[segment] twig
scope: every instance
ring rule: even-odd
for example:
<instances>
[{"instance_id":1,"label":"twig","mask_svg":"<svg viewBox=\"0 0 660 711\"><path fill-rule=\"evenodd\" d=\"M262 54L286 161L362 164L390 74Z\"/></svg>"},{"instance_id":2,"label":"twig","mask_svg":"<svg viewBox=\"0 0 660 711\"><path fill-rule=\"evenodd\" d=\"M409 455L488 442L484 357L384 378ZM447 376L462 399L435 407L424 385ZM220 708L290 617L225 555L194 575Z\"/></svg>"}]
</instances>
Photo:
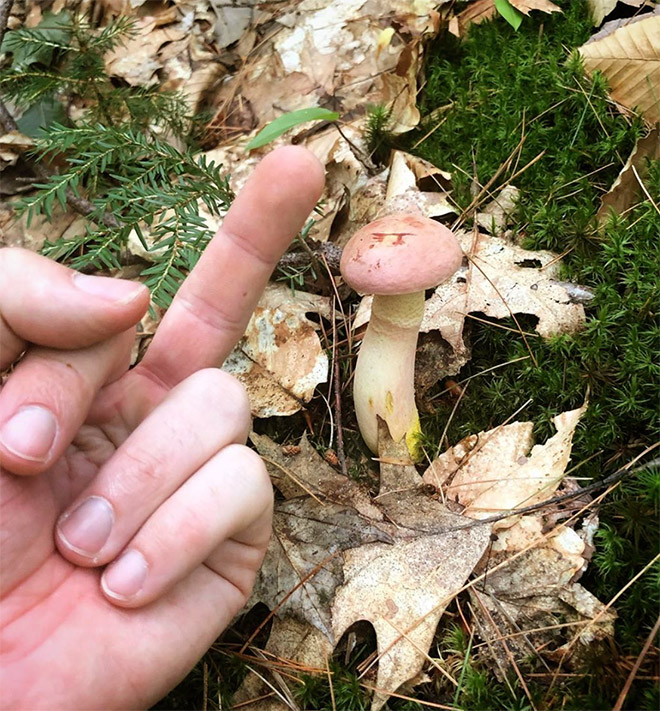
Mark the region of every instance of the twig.
<instances>
[{"instance_id":1,"label":"twig","mask_svg":"<svg viewBox=\"0 0 660 711\"><path fill-rule=\"evenodd\" d=\"M7 26L9 15L13 4L13 0L0 0L0 47L3 41Z\"/></svg>"},{"instance_id":2,"label":"twig","mask_svg":"<svg viewBox=\"0 0 660 711\"><path fill-rule=\"evenodd\" d=\"M655 466L660 466L660 458L656 458L634 469L629 469L631 462L610 475L599 481L578 490L557 496L536 504L525 507L513 509L506 512L447 529L446 533L472 528L476 526L493 523L515 516L532 513L543 509L551 505L574 499L611 486L619 482L629 474L634 474ZM660 446L660 441L645 450L645 454Z\"/></svg>"},{"instance_id":3,"label":"twig","mask_svg":"<svg viewBox=\"0 0 660 711\"><path fill-rule=\"evenodd\" d=\"M334 369L335 403L335 416L337 432L337 457L339 461L340 467L343 475L348 477L348 472L344 445L343 436L342 418L341 395L341 385L339 359L335 356Z\"/></svg>"},{"instance_id":4,"label":"twig","mask_svg":"<svg viewBox=\"0 0 660 711\"><path fill-rule=\"evenodd\" d=\"M623 704L628 693L643 661L660 628L660 616L659 616L644 645L632 668L621 692L612 710L613 711L621 711Z\"/></svg>"},{"instance_id":5,"label":"twig","mask_svg":"<svg viewBox=\"0 0 660 711\"><path fill-rule=\"evenodd\" d=\"M306 245L307 249L303 251L292 252L284 254L280 259L278 263L278 268L293 268L305 266L311 263L313 259L327 262L328 267L335 273L339 273L339 266L342 250L340 247L333 243L327 242L319 242L312 240L308 240Z\"/></svg>"}]
</instances>

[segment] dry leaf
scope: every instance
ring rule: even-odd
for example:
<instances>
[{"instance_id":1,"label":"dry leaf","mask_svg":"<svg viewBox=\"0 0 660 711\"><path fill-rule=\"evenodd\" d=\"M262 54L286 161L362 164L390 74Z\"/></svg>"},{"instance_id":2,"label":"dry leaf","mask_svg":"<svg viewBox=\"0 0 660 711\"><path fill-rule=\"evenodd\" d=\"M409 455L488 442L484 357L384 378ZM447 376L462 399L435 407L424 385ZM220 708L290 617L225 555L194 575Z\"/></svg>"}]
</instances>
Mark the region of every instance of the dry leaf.
<instances>
[{"instance_id":1,"label":"dry leaf","mask_svg":"<svg viewBox=\"0 0 660 711\"><path fill-rule=\"evenodd\" d=\"M460 270L447 282L439 286L427 302L421 332L439 330L441 335L452 347L457 354L468 353L462 336L466 314L480 312L489 317L498 319L521 313L531 314L539 319L535 329L543 337L564 333L573 333L581 328L585 319L584 307L573 303L565 288L556 281L561 266L555 254L547 251L529 251L494 236L461 232L456 235L465 253L470 257L470 265Z\"/></svg>"},{"instance_id":2,"label":"dry leaf","mask_svg":"<svg viewBox=\"0 0 660 711\"><path fill-rule=\"evenodd\" d=\"M497 534L475 573L489 571L483 583L470 589L479 635L486 641L502 675L509 669L512 657L521 661L533 648L559 651L572 634L571 629L557 628L554 624L557 614L568 620L588 621L604 611L604 605L574 581L585 571L593 546L593 536L597 526L597 516L591 515L586 518L580 531L565 525L552 525L555 510L550 509L535 514L510 518L492 524ZM480 518L550 499L561 482L570 458L573 434L585 407L558 415L554 421L558 432L544 444L533 446L533 422L517 422L467 437L436 459L424 473L424 481L442 489L447 498L465 506L464 515ZM614 614L610 612L580 638L584 646L613 634ZM579 491L577 484L571 486Z\"/></svg>"},{"instance_id":3,"label":"dry leaf","mask_svg":"<svg viewBox=\"0 0 660 711\"><path fill-rule=\"evenodd\" d=\"M494 0L476 0L476 2L470 3L458 16L458 32L456 36L462 35L471 23L477 24L492 18L497 12L494 4Z\"/></svg>"},{"instance_id":4,"label":"dry leaf","mask_svg":"<svg viewBox=\"0 0 660 711\"><path fill-rule=\"evenodd\" d=\"M217 18L215 25L215 33L216 45L220 50L239 40L247 29L250 27L254 20L255 8L256 3L255 0L245 0L239 5L233 5L215 0L211 0L210 5L216 14Z\"/></svg>"},{"instance_id":5,"label":"dry leaf","mask_svg":"<svg viewBox=\"0 0 660 711\"><path fill-rule=\"evenodd\" d=\"M499 192L498 196L486 205L481 211L477 212L475 218L480 227L494 235L501 236L508 224L508 219L515 211L520 196L520 192L514 185L507 185Z\"/></svg>"},{"instance_id":6,"label":"dry leaf","mask_svg":"<svg viewBox=\"0 0 660 711\"><path fill-rule=\"evenodd\" d=\"M354 622L367 619L376 629L379 657L376 687L384 691L374 696L372 710L380 709L390 692L419 674L442 612L462 585L485 550L491 529L486 525L455 531L465 520L447 510L441 503L428 498L419 486L387 494L365 505L366 491L350 480L340 476L302 440L299 454L288 455L265 437L252 437L278 487L285 482L286 501L276 503L274 535L251 602L264 601L272 608L279 605L278 612L315 625L334 644ZM314 495L296 496L302 488Z\"/></svg>"},{"instance_id":7,"label":"dry leaf","mask_svg":"<svg viewBox=\"0 0 660 711\"><path fill-rule=\"evenodd\" d=\"M648 122L653 123L660 121L660 15L654 14L636 22L632 22L597 40L592 39L579 49L587 72L590 76L596 71L602 72L609 82L611 97L619 104L631 110L637 109Z\"/></svg>"},{"instance_id":8,"label":"dry leaf","mask_svg":"<svg viewBox=\"0 0 660 711\"><path fill-rule=\"evenodd\" d=\"M34 146L34 140L31 138L22 134L18 131L10 131L0 136L0 152L12 152L21 153Z\"/></svg>"},{"instance_id":9,"label":"dry leaf","mask_svg":"<svg viewBox=\"0 0 660 711\"><path fill-rule=\"evenodd\" d=\"M660 130L656 127L645 138L639 139L628 159L608 193L601 200L601 205L598 211L598 218L601 224L606 222L612 211L617 214L621 214L634 204L636 198L642 190L638 178L643 179L647 171L647 160L660 160Z\"/></svg>"},{"instance_id":10,"label":"dry leaf","mask_svg":"<svg viewBox=\"0 0 660 711\"><path fill-rule=\"evenodd\" d=\"M389 541L390 537L363 517L353 508L328 502L321 505L311 497L301 497L277 504L273 521L273 534L265 562L253 591L253 598L266 604L272 609L278 606L278 613L290 616L313 625L326 635L329 641L336 642L328 600L334 599L337 586L343 582L343 560L341 555L344 551L376 541Z\"/></svg>"},{"instance_id":11,"label":"dry leaf","mask_svg":"<svg viewBox=\"0 0 660 711\"><path fill-rule=\"evenodd\" d=\"M347 551L344 557L344 583L337 591L332 610L334 631L337 638L354 623L360 620L368 620L377 632L378 670L371 711L381 709L389 694L421 672L439 621L446 607L460 590L487 546L490 530L486 525L460 531L450 530L465 521L451 513L439 502L429 499L418 489L408 490L379 497L378 501L386 513L388 520L395 523L393 544L374 543Z\"/></svg>"},{"instance_id":12,"label":"dry leaf","mask_svg":"<svg viewBox=\"0 0 660 711\"><path fill-rule=\"evenodd\" d=\"M456 36L462 35L471 23L477 24L487 20L491 19L497 15L497 11L495 5L495 0L478 0L475 2L471 3L457 16L458 20L458 28L454 27ZM528 15L533 10L539 10L547 13L562 12L561 8L548 0L510 0L511 4L523 14Z\"/></svg>"},{"instance_id":13,"label":"dry leaf","mask_svg":"<svg viewBox=\"0 0 660 711\"><path fill-rule=\"evenodd\" d=\"M29 227L26 213L18 218L11 212L7 217L7 223L0 232L0 246L8 246L21 247L36 252L40 251L46 239L54 241L60 238L75 221L79 219L78 215L69 211L63 212L57 203L53 209L53 218L51 222L43 215L37 215L31 221ZM11 203L4 203L9 207Z\"/></svg>"},{"instance_id":14,"label":"dry leaf","mask_svg":"<svg viewBox=\"0 0 660 711\"><path fill-rule=\"evenodd\" d=\"M242 711L288 711L298 708L290 697L287 669L287 661L291 666L290 672L294 674L302 668L308 673L325 674L327 661L332 652L332 646L324 635L313 626L289 617L281 618L274 616L269 637L263 651L265 658L276 659L284 674L271 667L272 684L286 700L282 700L272 693L272 688L265 684L262 676L248 673L240 687L232 696L232 708Z\"/></svg>"},{"instance_id":15,"label":"dry leaf","mask_svg":"<svg viewBox=\"0 0 660 711\"><path fill-rule=\"evenodd\" d=\"M383 517L381 510L373 503L367 491L333 469L328 462L320 458L318 453L310 444L305 434L292 454L266 437L252 432L250 439L266 462L272 482L277 489L287 499L310 495L320 498L330 498L333 502L353 507L362 516L372 521L380 521Z\"/></svg>"},{"instance_id":16,"label":"dry leaf","mask_svg":"<svg viewBox=\"0 0 660 711\"><path fill-rule=\"evenodd\" d=\"M606 610L604 605L576 581L583 573L593 550L593 536L599 523L596 514L587 515L579 529L564 525L557 526L546 533L548 526L541 513L524 517L511 528L499 532L479 571L488 572L483 584L470 590L477 627L482 638L487 641L490 653L497 663L501 676L509 670L512 657L519 662L528 657L531 649L543 649L545 655L559 661L565 652L579 656L589 645L613 638L615 610ZM577 622L576 627L556 625L557 617L568 623ZM577 643L569 651L568 644L577 633Z\"/></svg>"},{"instance_id":17,"label":"dry leaf","mask_svg":"<svg viewBox=\"0 0 660 711\"><path fill-rule=\"evenodd\" d=\"M437 168L428 162L410 154L399 151L395 151L392 156L384 204L378 210L377 216L394 212L405 211L419 212L428 217L438 217L457 212L454 206L450 201L448 189L451 185L451 175ZM436 189L432 191L420 191L419 186L422 180L433 185Z\"/></svg>"},{"instance_id":18,"label":"dry leaf","mask_svg":"<svg viewBox=\"0 0 660 711\"><path fill-rule=\"evenodd\" d=\"M285 112L318 105L336 110L349 119L364 116L366 104L388 104L392 107L391 130L397 132L408 130L418 122L419 114L416 107L417 77L421 48L418 38L437 33L437 15L433 8L439 3L422 0L412 4L406 0L394 0L385 6L378 0L305 0L272 15L275 31L258 44L242 71L222 86L217 97L221 110L241 95L250 103L259 128ZM384 27L396 27L397 31L381 36Z\"/></svg>"},{"instance_id":19,"label":"dry leaf","mask_svg":"<svg viewBox=\"0 0 660 711\"><path fill-rule=\"evenodd\" d=\"M162 63L157 59L157 54L162 44L160 34L154 30L156 22L152 19L142 19L136 25L136 34L114 50L106 54L105 61L105 67L107 75L124 79L130 86L147 86L153 83L156 71L162 67Z\"/></svg>"},{"instance_id":20,"label":"dry leaf","mask_svg":"<svg viewBox=\"0 0 660 711\"><path fill-rule=\"evenodd\" d=\"M591 12L594 25L597 27L601 25L605 17L611 13L619 2L634 7L640 7L645 4L645 0L587 0L587 3Z\"/></svg>"},{"instance_id":21,"label":"dry leaf","mask_svg":"<svg viewBox=\"0 0 660 711\"><path fill-rule=\"evenodd\" d=\"M549 0L510 0L511 5L512 5L523 14L528 15L534 10L538 10L550 14L554 12L562 12L561 8L557 5Z\"/></svg>"},{"instance_id":22,"label":"dry leaf","mask_svg":"<svg viewBox=\"0 0 660 711\"><path fill-rule=\"evenodd\" d=\"M560 262L552 252L526 250L498 237L461 231L455 233L464 251L472 260L468 267L462 267L446 282L438 287L426 303L424 318L420 329L422 333L438 331L453 351L441 376L456 374L469 358L469 349L463 339L464 322L467 314L479 312L489 317L499 319L522 313L534 315L539 319L535 329L543 337L564 333L574 333L583 326L585 319L584 306L575 302L567 286L558 281ZM369 321L372 297L364 297L352 324L355 330Z\"/></svg>"},{"instance_id":23,"label":"dry leaf","mask_svg":"<svg viewBox=\"0 0 660 711\"><path fill-rule=\"evenodd\" d=\"M479 519L539 502L551 497L562 479L569 460L575 429L587 405L578 409L562 413L552 420L558 432L543 445L533 445L533 422L517 422L467 437L445 452L432 463L424 474L424 481L444 491L446 496L465 507L464 515ZM494 529L510 528L516 521L516 516L494 523Z\"/></svg>"},{"instance_id":24,"label":"dry leaf","mask_svg":"<svg viewBox=\"0 0 660 711\"><path fill-rule=\"evenodd\" d=\"M253 313L244 335L223 365L223 369L235 376L247 389L253 415L257 417L269 417L277 415L290 415L300 410L312 397L316 386L327 379L328 359L316 331L317 326L306 317L306 313L313 312L330 318L329 298L295 291L282 284L269 284Z\"/></svg>"}]
</instances>

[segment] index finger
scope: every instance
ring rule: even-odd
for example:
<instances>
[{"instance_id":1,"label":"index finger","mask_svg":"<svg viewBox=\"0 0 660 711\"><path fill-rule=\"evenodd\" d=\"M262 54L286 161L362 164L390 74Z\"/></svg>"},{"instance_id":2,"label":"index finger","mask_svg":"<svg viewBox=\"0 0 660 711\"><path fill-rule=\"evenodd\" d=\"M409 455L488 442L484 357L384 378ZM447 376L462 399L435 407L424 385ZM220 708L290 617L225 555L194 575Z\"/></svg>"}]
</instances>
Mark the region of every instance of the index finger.
<instances>
[{"instance_id":1,"label":"index finger","mask_svg":"<svg viewBox=\"0 0 660 711\"><path fill-rule=\"evenodd\" d=\"M278 260L305 222L320 196L324 183L324 168L311 152L301 147L289 146L271 152L258 165L245 186L234 201L219 230L182 286L162 321L141 365L166 386L171 387L202 368L219 365L227 356L244 332L250 317Z\"/></svg>"}]
</instances>

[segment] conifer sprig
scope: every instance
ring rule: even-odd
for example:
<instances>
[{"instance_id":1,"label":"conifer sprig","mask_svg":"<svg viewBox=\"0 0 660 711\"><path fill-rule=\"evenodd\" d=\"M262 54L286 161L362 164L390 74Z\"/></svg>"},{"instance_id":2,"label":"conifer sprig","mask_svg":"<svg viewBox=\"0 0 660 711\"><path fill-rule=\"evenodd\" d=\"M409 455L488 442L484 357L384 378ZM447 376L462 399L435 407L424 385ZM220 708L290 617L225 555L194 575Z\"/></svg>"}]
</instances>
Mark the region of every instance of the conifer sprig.
<instances>
[{"instance_id":1,"label":"conifer sprig","mask_svg":"<svg viewBox=\"0 0 660 711\"><path fill-rule=\"evenodd\" d=\"M34 186L36 191L16 205L18 214L25 214L29 222L41 213L51 220L55 206L83 202L88 223L81 235L46 243L43 252L78 269L111 269L120 267L130 238L137 237L154 262L144 272L155 303L166 308L187 272L193 267L212 235L199 209L202 204L211 215L218 216L228 208L233 196L222 167L188 150L180 150L167 142L170 135L186 140L193 125L185 99L181 93L163 91L156 85L138 88L115 85L105 73L104 54L117 47L136 30L131 18L120 18L99 30L92 28L86 18L65 13L55 16L47 13L41 26L7 33L2 49L13 56L9 68L0 72L0 91L20 107L28 108L40 102L74 99L88 108L80 123L53 122L38 136L32 156L39 164L49 161L61 166L56 174L40 169L41 181Z\"/></svg>"},{"instance_id":2,"label":"conifer sprig","mask_svg":"<svg viewBox=\"0 0 660 711\"><path fill-rule=\"evenodd\" d=\"M220 166L202 156L180 151L164 141L128 128L107 127L101 124L70 127L54 124L46 137L37 142L35 155L39 160L57 154L68 156L65 169L37 186L38 192L19 203L18 211L30 220L43 212L50 220L56 201L64 206L68 190L79 196L83 190L94 209L88 217L91 223L84 234L44 245L44 253L69 263L75 268L117 268L120 264L120 257L133 233L147 250L154 251L155 264L145 271L156 304L168 306L179 282L196 261L212 235L199 212L200 201L210 214L217 216L227 209L233 197L227 179ZM117 228L101 226L102 216L107 213L114 215L119 223Z\"/></svg>"}]
</instances>

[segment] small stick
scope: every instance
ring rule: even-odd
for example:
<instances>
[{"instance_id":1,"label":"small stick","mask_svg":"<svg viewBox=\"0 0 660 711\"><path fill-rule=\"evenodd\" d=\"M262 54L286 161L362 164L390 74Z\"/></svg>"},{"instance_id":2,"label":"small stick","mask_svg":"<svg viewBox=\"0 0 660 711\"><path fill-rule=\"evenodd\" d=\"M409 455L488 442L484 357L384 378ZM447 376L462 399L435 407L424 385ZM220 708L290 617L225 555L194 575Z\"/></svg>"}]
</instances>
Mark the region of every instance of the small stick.
<instances>
[{"instance_id":1,"label":"small stick","mask_svg":"<svg viewBox=\"0 0 660 711\"><path fill-rule=\"evenodd\" d=\"M335 282L326 259L323 259L331 281L335 290L335 300L333 300L332 327L333 370L335 397L334 401L335 411L335 417L337 432L337 456L343 476L348 477L348 472L344 446L342 420L341 391L341 381L338 348L337 343L336 310L335 305L338 301Z\"/></svg>"},{"instance_id":2,"label":"small stick","mask_svg":"<svg viewBox=\"0 0 660 711\"><path fill-rule=\"evenodd\" d=\"M290 252L283 255L278 262L278 268L285 268L306 266L311 263L313 259L324 261L325 260L330 270L335 273L339 273L339 265L341 257L342 249L334 243L328 242L319 242L312 240L308 240L305 251Z\"/></svg>"},{"instance_id":3,"label":"small stick","mask_svg":"<svg viewBox=\"0 0 660 711\"><path fill-rule=\"evenodd\" d=\"M630 463L601 480L578 490L554 497L533 505L509 510L509 511L448 529L446 532L451 532L469 529L479 525L493 523L503 520L512 516L533 513L554 504L574 499L611 486L619 482L629 474L634 474L654 466L660 466L660 458L656 458L634 469L629 469ZM641 453L645 454L660 446L659 441Z\"/></svg>"},{"instance_id":4,"label":"small stick","mask_svg":"<svg viewBox=\"0 0 660 711\"><path fill-rule=\"evenodd\" d=\"M337 455L342 473L344 476L348 477L348 472L343 437L341 398L341 386L339 360L336 355L334 365L335 407L335 411L337 447Z\"/></svg>"}]
</instances>

